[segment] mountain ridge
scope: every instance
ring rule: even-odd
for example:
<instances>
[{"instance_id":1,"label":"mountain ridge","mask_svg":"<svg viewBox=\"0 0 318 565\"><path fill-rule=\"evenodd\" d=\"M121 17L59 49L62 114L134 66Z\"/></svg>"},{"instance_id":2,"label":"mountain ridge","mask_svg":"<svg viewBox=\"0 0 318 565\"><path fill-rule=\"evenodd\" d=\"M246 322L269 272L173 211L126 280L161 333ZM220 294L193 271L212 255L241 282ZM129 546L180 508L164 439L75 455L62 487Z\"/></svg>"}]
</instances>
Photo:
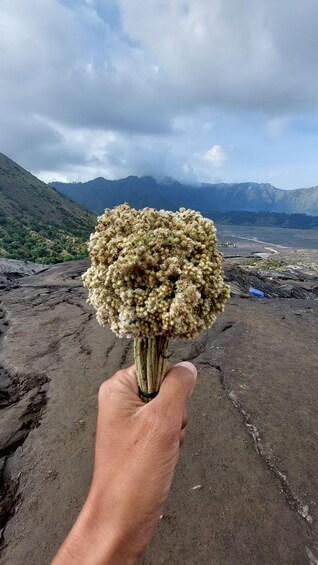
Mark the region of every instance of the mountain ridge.
<instances>
[{"instance_id":1,"label":"mountain ridge","mask_svg":"<svg viewBox=\"0 0 318 565\"><path fill-rule=\"evenodd\" d=\"M199 210L203 213L239 211L254 212L298 213L318 216L318 187L303 188L288 190L279 189L268 183L255 183L251 182L239 183L217 183L183 184L173 179L157 181L154 177L150 176L139 177L131 175L123 179L111 180L100 177L85 182L73 183L54 182L49 185L98 213L102 213L105 208L109 208L127 202L136 208L151 207L175 210L183 206Z\"/></svg>"}]
</instances>

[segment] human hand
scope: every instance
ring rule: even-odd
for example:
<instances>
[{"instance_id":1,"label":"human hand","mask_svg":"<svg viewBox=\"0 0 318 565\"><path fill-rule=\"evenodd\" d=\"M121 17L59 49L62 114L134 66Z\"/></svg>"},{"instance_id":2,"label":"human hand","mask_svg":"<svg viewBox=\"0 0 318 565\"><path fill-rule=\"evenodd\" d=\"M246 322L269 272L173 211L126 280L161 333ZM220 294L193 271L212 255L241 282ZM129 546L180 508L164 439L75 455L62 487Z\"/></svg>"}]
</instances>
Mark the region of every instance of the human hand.
<instances>
[{"instance_id":1,"label":"human hand","mask_svg":"<svg viewBox=\"0 0 318 565\"><path fill-rule=\"evenodd\" d=\"M144 404L139 397L135 367L120 371L100 387L96 441L94 474L90 491L86 502L77 521L54 561L52 565L72 564L81 565L116 565L134 563L145 548L152 535L160 516L163 505L168 495L179 454L180 447L184 440L187 418L186 401L192 394L196 379L196 369L190 362L184 362L172 367L167 374L157 397L148 404Z\"/></svg>"}]
</instances>

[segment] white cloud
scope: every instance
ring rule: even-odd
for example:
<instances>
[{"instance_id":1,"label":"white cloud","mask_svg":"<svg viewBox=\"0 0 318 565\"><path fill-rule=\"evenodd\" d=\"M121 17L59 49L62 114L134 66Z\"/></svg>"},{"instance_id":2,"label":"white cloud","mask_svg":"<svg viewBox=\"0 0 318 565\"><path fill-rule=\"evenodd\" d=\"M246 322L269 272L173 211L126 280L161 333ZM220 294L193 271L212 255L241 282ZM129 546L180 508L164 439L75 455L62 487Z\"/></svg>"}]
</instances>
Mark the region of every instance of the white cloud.
<instances>
[{"instance_id":1,"label":"white cloud","mask_svg":"<svg viewBox=\"0 0 318 565\"><path fill-rule=\"evenodd\" d=\"M185 132L189 130L193 125L194 121L193 117L187 116L176 116L176 117L172 119L172 127L175 132Z\"/></svg>"},{"instance_id":2,"label":"white cloud","mask_svg":"<svg viewBox=\"0 0 318 565\"><path fill-rule=\"evenodd\" d=\"M275 117L267 121L267 129L270 134L274 137L279 137L283 135L286 131L290 124L290 119L285 117Z\"/></svg>"},{"instance_id":3,"label":"white cloud","mask_svg":"<svg viewBox=\"0 0 318 565\"><path fill-rule=\"evenodd\" d=\"M280 168L276 169L270 170L266 173L266 177L267 176L274 179L280 179L289 176L291 171L287 168Z\"/></svg>"},{"instance_id":4,"label":"white cloud","mask_svg":"<svg viewBox=\"0 0 318 565\"><path fill-rule=\"evenodd\" d=\"M221 145L214 145L214 146L204 153L202 157L206 160L210 162L213 166L218 167L222 166L225 162L227 158L227 157Z\"/></svg>"}]
</instances>

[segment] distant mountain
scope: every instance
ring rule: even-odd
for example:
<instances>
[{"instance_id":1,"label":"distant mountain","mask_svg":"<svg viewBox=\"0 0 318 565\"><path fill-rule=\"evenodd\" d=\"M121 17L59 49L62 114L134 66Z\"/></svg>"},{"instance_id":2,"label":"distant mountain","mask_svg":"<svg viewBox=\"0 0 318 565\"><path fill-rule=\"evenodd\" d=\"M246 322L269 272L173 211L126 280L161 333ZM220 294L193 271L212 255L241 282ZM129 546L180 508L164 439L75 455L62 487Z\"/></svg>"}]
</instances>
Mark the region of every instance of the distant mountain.
<instances>
[{"instance_id":1,"label":"distant mountain","mask_svg":"<svg viewBox=\"0 0 318 565\"><path fill-rule=\"evenodd\" d=\"M312 216L304 214L291 214L272 212L256 212L234 211L232 212L207 212L207 217L211 218L215 223L225 225L230 225L268 227L275 227L297 229L318 229L318 216Z\"/></svg>"},{"instance_id":2,"label":"distant mountain","mask_svg":"<svg viewBox=\"0 0 318 565\"><path fill-rule=\"evenodd\" d=\"M203 212L214 211L220 212L231 211L298 213L318 215L318 187L305 189L285 190L278 189L269 184L246 183L224 184L216 184L184 185L171 179L163 180L159 182L150 176L140 177L130 176L124 179L110 181L101 177L84 183L74 183L70 184L57 182L51 183L56 189L98 213L102 213L105 208L114 206L126 202L137 208L142 208L146 206L175 210L182 206L193 208Z\"/></svg>"},{"instance_id":3,"label":"distant mountain","mask_svg":"<svg viewBox=\"0 0 318 565\"><path fill-rule=\"evenodd\" d=\"M86 256L86 241L94 228L96 217L93 213L41 181L4 155L0 153L0 256L15 259L22 259L45 263L53 263L65 260L78 259Z\"/></svg>"},{"instance_id":4,"label":"distant mountain","mask_svg":"<svg viewBox=\"0 0 318 565\"><path fill-rule=\"evenodd\" d=\"M51 186L98 213L102 213L105 208L111 208L122 203L127 202L132 206L138 209L148 206L160 209L162 208L176 210L179 206L179 202L183 197L184 187L177 182L167 185L158 184L152 177L139 177L130 176L124 179L112 181L100 177L84 183L71 183L71 184L56 182L50 183Z\"/></svg>"}]
</instances>

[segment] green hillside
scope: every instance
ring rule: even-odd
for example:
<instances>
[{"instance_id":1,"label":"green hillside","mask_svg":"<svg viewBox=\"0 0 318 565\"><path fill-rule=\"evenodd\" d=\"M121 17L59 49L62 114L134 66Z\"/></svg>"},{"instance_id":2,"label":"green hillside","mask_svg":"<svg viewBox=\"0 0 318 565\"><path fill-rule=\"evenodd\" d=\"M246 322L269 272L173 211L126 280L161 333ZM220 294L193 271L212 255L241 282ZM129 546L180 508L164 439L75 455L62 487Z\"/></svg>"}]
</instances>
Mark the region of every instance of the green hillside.
<instances>
[{"instance_id":1,"label":"green hillside","mask_svg":"<svg viewBox=\"0 0 318 565\"><path fill-rule=\"evenodd\" d=\"M43 263L54 263L67 260L80 259L86 257L86 242L95 225L96 218L94 214L47 185L28 172L0 152L0 256L10 258L28 260Z\"/></svg>"}]
</instances>

